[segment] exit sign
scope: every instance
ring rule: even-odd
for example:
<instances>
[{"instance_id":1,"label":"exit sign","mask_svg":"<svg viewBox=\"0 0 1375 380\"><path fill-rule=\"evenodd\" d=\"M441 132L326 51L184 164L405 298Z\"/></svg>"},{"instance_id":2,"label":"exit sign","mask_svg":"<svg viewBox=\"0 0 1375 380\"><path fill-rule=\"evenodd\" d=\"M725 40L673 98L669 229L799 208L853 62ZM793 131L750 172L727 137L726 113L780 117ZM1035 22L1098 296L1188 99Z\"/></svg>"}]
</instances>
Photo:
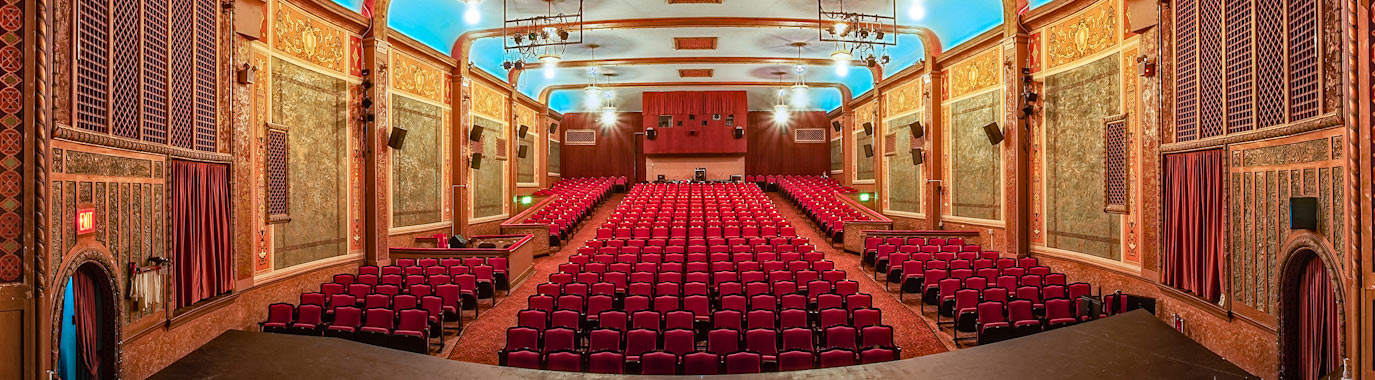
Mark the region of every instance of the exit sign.
<instances>
[{"instance_id":1,"label":"exit sign","mask_svg":"<svg viewBox=\"0 0 1375 380\"><path fill-rule=\"evenodd\" d=\"M83 208L77 210L75 224L76 222L76 230L78 235L87 234L91 233L95 231L95 208Z\"/></svg>"}]
</instances>

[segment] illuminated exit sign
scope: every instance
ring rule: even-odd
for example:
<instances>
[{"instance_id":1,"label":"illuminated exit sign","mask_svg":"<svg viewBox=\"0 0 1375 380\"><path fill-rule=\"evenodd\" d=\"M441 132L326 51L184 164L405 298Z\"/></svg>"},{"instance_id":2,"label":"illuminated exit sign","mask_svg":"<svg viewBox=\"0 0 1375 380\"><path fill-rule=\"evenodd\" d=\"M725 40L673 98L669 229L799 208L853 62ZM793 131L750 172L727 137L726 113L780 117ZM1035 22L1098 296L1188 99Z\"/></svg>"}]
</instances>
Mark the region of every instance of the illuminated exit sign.
<instances>
[{"instance_id":1,"label":"illuminated exit sign","mask_svg":"<svg viewBox=\"0 0 1375 380\"><path fill-rule=\"evenodd\" d=\"M95 231L95 208L83 208L77 210L75 224L76 222L76 230L78 235L87 234L91 233Z\"/></svg>"}]
</instances>

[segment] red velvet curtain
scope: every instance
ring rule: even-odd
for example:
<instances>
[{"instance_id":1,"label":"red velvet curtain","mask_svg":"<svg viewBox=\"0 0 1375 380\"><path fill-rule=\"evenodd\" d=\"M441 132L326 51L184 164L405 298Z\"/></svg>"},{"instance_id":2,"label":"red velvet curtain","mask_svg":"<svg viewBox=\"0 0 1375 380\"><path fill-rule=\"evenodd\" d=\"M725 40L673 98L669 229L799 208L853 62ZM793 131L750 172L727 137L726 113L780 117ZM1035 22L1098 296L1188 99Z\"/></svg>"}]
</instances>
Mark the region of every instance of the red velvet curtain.
<instances>
[{"instance_id":1,"label":"red velvet curtain","mask_svg":"<svg viewBox=\"0 0 1375 380\"><path fill-rule=\"evenodd\" d=\"M1221 275L1223 262L1225 237L1224 170L1224 153L1221 149L1166 155L1164 179L1165 221L1163 226L1165 237L1161 282L1195 294L1214 303L1221 297Z\"/></svg>"},{"instance_id":2,"label":"red velvet curtain","mask_svg":"<svg viewBox=\"0 0 1375 380\"><path fill-rule=\"evenodd\" d=\"M175 160L169 165L172 172L172 226L177 302L178 307L184 307L214 296L229 292L233 287L233 263L230 245L229 193L228 170L227 165Z\"/></svg>"},{"instance_id":3,"label":"red velvet curtain","mask_svg":"<svg viewBox=\"0 0 1375 380\"><path fill-rule=\"evenodd\" d=\"M99 330L101 314L97 298L99 294L99 285L93 277L85 270L78 270L73 277L73 302L76 332L76 339L78 343L78 353L92 379L98 379L101 362L100 343L101 339Z\"/></svg>"},{"instance_id":4,"label":"red velvet curtain","mask_svg":"<svg viewBox=\"0 0 1375 380\"><path fill-rule=\"evenodd\" d=\"M1338 369L1340 364L1340 349L1338 344L1341 333L1338 328L1338 313L1334 290L1331 285L1330 278L1321 260L1315 257L1310 260L1302 270L1299 294L1299 301L1297 306L1301 308L1299 325L1300 343L1300 362L1303 379L1316 379Z\"/></svg>"},{"instance_id":5,"label":"red velvet curtain","mask_svg":"<svg viewBox=\"0 0 1375 380\"><path fill-rule=\"evenodd\" d=\"M746 125L748 114L748 97L745 91L678 91L674 92L645 92L642 98L643 130L654 126L658 136L653 140L645 140L643 153L648 155L667 154L742 154L746 152L746 139L733 137L734 127ZM668 128L657 128L660 115L673 116L673 125ZM714 119L713 115L720 115L720 119ZM733 119L733 126L726 123Z\"/></svg>"}]
</instances>

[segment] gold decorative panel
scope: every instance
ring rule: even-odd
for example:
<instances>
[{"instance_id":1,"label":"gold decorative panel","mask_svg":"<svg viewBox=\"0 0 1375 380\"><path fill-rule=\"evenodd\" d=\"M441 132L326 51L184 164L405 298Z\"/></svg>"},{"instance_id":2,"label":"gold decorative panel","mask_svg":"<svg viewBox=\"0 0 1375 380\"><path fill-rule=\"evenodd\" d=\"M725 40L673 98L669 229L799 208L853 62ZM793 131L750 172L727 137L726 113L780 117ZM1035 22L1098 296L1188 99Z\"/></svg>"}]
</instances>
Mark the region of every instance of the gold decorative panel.
<instances>
[{"instance_id":1,"label":"gold decorative panel","mask_svg":"<svg viewBox=\"0 0 1375 380\"><path fill-rule=\"evenodd\" d=\"M1082 12L1067 18L1060 23L1049 28L1046 44L1047 68L1053 68L1101 52L1115 45L1118 34L1118 20L1113 1L1103 1Z\"/></svg>"},{"instance_id":2,"label":"gold decorative panel","mask_svg":"<svg viewBox=\"0 0 1375 380\"><path fill-rule=\"evenodd\" d=\"M407 92L437 102L445 102L445 97L443 92L445 75L440 69L404 54L392 54L392 70L391 80L392 89Z\"/></svg>"},{"instance_id":3,"label":"gold decorative panel","mask_svg":"<svg viewBox=\"0 0 1375 380\"><path fill-rule=\"evenodd\" d=\"M887 92L886 97L886 107L888 115L902 115L917 110L921 105L921 93L919 84L920 80L912 80Z\"/></svg>"},{"instance_id":4,"label":"gold decorative panel","mask_svg":"<svg viewBox=\"0 0 1375 380\"><path fill-rule=\"evenodd\" d=\"M273 35L275 48L292 56L342 73L345 69L345 32L298 9L278 0L274 14Z\"/></svg>"},{"instance_id":5,"label":"gold decorative panel","mask_svg":"<svg viewBox=\"0 0 1375 380\"><path fill-rule=\"evenodd\" d=\"M501 91L482 85L475 83L472 87L472 107L471 111L475 114L495 120L501 120L503 125L507 119L507 108L508 96Z\"/></svg>"},{"instance_id":6,"label":"gold decorative panel","mask_svg":"<svg viewBox=\"0 0 1375 380\"><path fill-rule=\"evenodd\" d=\"M953 82L951 86L951 98L958 97L995 86L1000 83L1000 71L998 67L1000 49L993 48L970 59L957 63L949 71L949 81Z\"/></svg>"}]
</instances>

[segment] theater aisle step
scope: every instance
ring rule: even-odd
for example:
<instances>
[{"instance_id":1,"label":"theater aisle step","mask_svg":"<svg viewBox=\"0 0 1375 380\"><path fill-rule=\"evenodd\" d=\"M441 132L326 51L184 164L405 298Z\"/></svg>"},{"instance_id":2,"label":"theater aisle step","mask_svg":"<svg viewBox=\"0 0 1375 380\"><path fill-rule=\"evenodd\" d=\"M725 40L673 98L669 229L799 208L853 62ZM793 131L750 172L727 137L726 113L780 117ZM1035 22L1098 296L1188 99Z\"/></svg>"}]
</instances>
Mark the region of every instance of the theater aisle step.
<instances>
[{"instance_id":1,"label":"theater aisle step","mask_svg":"<svg viewBox=\"0 0 1375 380\"><path fill-rule=\"evenodd\" d=\"M462 361L498 365L498 351L504 347L506 329L517 325L517 312L527 307L527 298L535 293L536 285L545 282L550 274L556 272L559 264L567 262L569 256L574 253L589 240L595 237L597 226L601 226L624 197L624 193L615 193L595 208L593 214L584 220L576 232L559 251L551 255L535 259L533 263L534 273L521 283L514 286L509 295L500 296L496 306L482 309L479 319L468 321L464 331L455 344L447 358Z\"/></svg>"},{"instance_id":2,"label":"theater aisle step","mask_svg":"<svg viewBox=\"0 0 1375 380\"><path fill-rule=\"evenodd\" d=\"M820 251L825 252L826 259L835 262L837 269L846 271L847 278L859 282L861 292L873 295L873 306L882 310L882 323L894 327L894 341L902 350L902 359L950 351L954 347L953 342L941 337L930 328L936 323L927 320L913 309L899 302L895 294L885 291L882 284L874 281L871 274L861 270L859 256L847 253L830 245L812 222L792 203L777 193L769 193L770 197L779 211L797 230L799 236L807 238Z\"/></svg>"}]
</instances>

